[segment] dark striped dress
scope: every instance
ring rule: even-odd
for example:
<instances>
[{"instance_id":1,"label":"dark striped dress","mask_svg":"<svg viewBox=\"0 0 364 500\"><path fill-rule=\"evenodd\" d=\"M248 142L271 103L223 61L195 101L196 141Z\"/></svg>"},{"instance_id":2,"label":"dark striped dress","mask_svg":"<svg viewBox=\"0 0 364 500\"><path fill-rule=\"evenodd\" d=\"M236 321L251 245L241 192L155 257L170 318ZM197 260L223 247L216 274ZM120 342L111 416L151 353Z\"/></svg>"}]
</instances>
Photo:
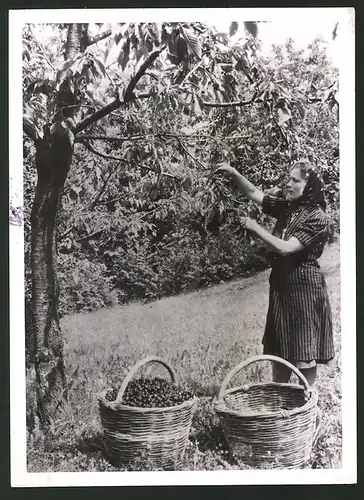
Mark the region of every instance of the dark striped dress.
<instances>
[{"instance_id":1,"label":"dark striped dress","mask_svg":"<svg viewBox=\"0 0 364 500\"><path fill-rule=\"evenodd\" d=\"M317 260L322 254L327 239L328 229L327 219L322 209L318 206L311 206L303 205L299 206L287 217L290 204L288 200L281 199L268 195L263 198L263 212L277 219L273 235L288 241L293 235L305 246L303 250L284 256L271 252L272 267L270 277L269 304L264 335L262 342L265 354L273 354L285 359L296 363L305 362L311 366L317 363L325 363L334 358L334 352L331 310L325 280Z\"/></svg>"}]
</instances>

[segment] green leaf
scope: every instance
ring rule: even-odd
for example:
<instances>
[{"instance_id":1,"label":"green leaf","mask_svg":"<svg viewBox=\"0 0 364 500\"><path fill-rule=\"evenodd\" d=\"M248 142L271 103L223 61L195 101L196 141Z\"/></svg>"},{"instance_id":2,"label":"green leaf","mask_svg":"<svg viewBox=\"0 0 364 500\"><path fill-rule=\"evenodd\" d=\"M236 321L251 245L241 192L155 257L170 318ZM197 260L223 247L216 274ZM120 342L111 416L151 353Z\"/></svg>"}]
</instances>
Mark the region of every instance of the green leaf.
<instances>
[{"instance_id":1,"label":"green leaf","mask_svg":"<svg viewBox=\"0 0 364 500\"><path fill-rule=\"evenodd\" d=\"M130 25L129 23L116 23L111 26L112 34L116 35L120 34L123 36L124 36Z\"/></svg>"},{"instance_id":2,"label":"green leaf","mask_svg":"<svg viewBox=\"0 0 364 500\"><path fill-rule=\"evenodd\" d=\"M183 61L187 61L188 59L188 44L186 40L182 37L178 35L176 43L176 48L178 63Z\"/></svg>"},{"instance_id":3,"label":"green leaf","mask_svg":"<svg viewBox=\"0 0 364 500\"><path fill-rule=\"evenodd\" d=\"M152 201L154 201L158 198L159 192L159 190L157 186L156 185L152 187L149 193L149 196Z\"/></svg>"},{"instance_id":4,"label":"green leaf","mask_svg":"<svg viewBox=\"0 0 364 500\"><path fill-rule=\"evenodd\" d=\"M229 32L230 36L230 37L234 35L238 30L238 23L236 22L232 22L230 26Z\"/></svg>"},{"instance_id":5,"label":"green leaf","mask_svg":"<svg viewBox=\"0 0 364 500\"><path fill-rule=\"evenodd\" d=\"M195 133L195 129L192 127L184 127L180 129L180 132L185 135L191 135Z\"/></svg>"},{"instance_id":6,"label":"green leaf","mask_svg":"<svg viewBox=\"0 0 364 500\"><path fill-rule=\"evenodd\" d=\"M191 29L184 28L181 24L180 26L181 32L187 43L192 53L199 59L201 59L201 55L202 51L200 42L197 37Z\"/></svg>"},{"instance_id":7,"label":"green leaf","mask_svg":"<svg viewBox=\"0 0 364 500\"><path fill-rule=\"evenodd\" d=\"M278 119L278 123L280 126L282 125L291 118L291 114L289 110L287 109L285 105L277 109Z\"/></svg>"},{"instance_id":8,"label":"green leaf","mask_svg":"<svg viewBox=\"0 0 364 500\"><path fill-rule=\"evenodd\" d=\"M97 79L98 78L100 77L100 74L96 66L94 65L93 65L90 70L92 74L93 77Z\"/></svg>"},{"instance_id":9,"label":"green leaf","mask_svg":"<svg viewBox=\"0 0 364 500\"><path fill-rule=\"evenodd\" d=\"M200 122L194 126L195 131L199 131L205 128L208 128L210 126L210 122L206 121L202 121L204 122Z\"/></svg>"},{"instance_id":10,"label":"green leaf","mask_svg":"<svg viewBox=\"0 0 364 500\"><path fill-rule=\"evenodd\" d=\"M69 198L73 201L76 201L78 198L82 188L78 186L73 186L73 184L70 188L69 195L68 193Z\"/></svg>"},{"instance_id":11,"label":"green leaf","mask_svg":"<svg viewBox=\"0 0 364 500\"><path fill-rule=\"evenodd\" d=\"M185 174L187 175L182 179L182 184L185 189L188 190L192 187L192 180L190 175L189 174Z\"/></svg>"},{"instance_id":12,"label":"green leaf","mask_svg":"<svg viewBox=\"0 0 364 500\"><path fill-rule=\"evenodd\" d=\"M75 63L78 59L83 58L83 55L80 56L79 54L74 58L72 59L67 61L61 66L60 70L61 74L65 72L66 70L70 70L71 68Z\"/></svg>"},{"instance_id":13,"label":"green leaf","mask_svg":"<svg viewBox=\"0 0 364 500\"><path fill-rule=\"evenodd\" d=\"M140 58L143 54L145 56L143 57L148 57L149 53L148 45L147 41L143 38L139 40L139 56Z\"/></svg>"},{"instance_id":14,"label":"green leaf","mask_svg":"<svg viewBox=\"0 0 364 500\"><path fill-rule=\"evenodd\" d=\"M298 111L301 119L303 119L305 115L305 111L304 108L300 103L296 101L295 104Z\"/></svg>"},{"instance_id":15,"label":"green leaf","mask_svg":"<svg viewBox=\"0 0 364 500\"><path fill-rule=\"evenodd\" d=\"M221 103L222 101L221 93L218 90L214 89L214 93L213 91L215 98L216 102L217 102Z\"/></svg>"},{"instance_id":16,"label":"green leaf","mask_svg":"<svg viewBox=\"0 0 364 500\"><path fill-rule=\"evenodd\" d=\"M152 28L150 28L150 33L151 31L153 41L156 46L160 46L161 42L162 28L160 23L152 23Z\"/></svg>"},{"instance_id":17,"label":"green leaf","mask_svg":"<svg viewBox=\"0 0 364 500\"><path fill-rule=\"evenodd\" d=\"M29 51L30 50L24 49L22 53L22 55L23 59L27 59L28 63L30 61L31 57Z\"/></svg>"},{"instance_id":18,"label":"green leaf","mask_svg":"<svg viewBox=\"0 0 364 500\"><path fill-rule=\"evenodd\" d=\"M331 96L332 92L332 90L333 89L329 88L328 89L327 88L323 94L322 101L323 102L325 102L329 100Z\"/></svg>"},{"instance_id":19,"label":"green leaf","mask_svg":"<svg viewBox=\"0 0 364 500\"><path fill-rule=\"evenodd\" d=\"M100 23L98 24L102 27L100 27L100 31L101 33L109 30L112 29L112 25L111 27L110 23Z\"/></svg>"},{"instance_id":20,"label":"green leaf","mask_svg":"<svg viewBox=\"0 0 364 500\"><path fill-rule=\"evenodd\" d=\"M24 111L24 116L31 120L35 119L34 118L35 109L31 106L27 104L26 103L24 107L25 113Z\"/></svg>"},{"instance_id":21,"label":"green leaf","mask_svg":"<svg viewBox=\"0 0 364 500\"><path fill-rule=\"evenodd\" d=\"M68 132L69 130L65 122L64 121L60 122L58 121L54 123L51 125L50 130L51 135L57 134L61 136L64 136L69 133Z\"/></svg>"},{"instance_id":22,"label":"green leaf","mask_svg":"<svg viewBox=\"0 0 364 500\"><path fill-rule=\"evenodd\" d=\"M201 116L202 113L201 108L199 103L198 98L195 94L194 97L194 111L197 116Z\"/></svg>"},{"instance_id":23,"label":"green leaf","mask_svg":"<svg viewBox=\"0 0 364 500\"><path fill-rule=\"evenodd\" d=\"M244 27L247 32L255 38L257 37L258 31L258 27L257 22L244 22Z\"/></svg>"},{"instance_id":24,"label":"green leaf","mask_svg":"<svg viewBox=\"0 0 364 500\"><path fill-rule=\"evenodd\" d=\"M106 74L105 68L102 62L97 58L94 59L95 64L100 72L105 78Z\"/></svg>"},{"instance_id":25,"label":"green leaf","mask_svg":"<svg viewBox=\"0 0 364 500\"><path fill-rule=\"evenodd\" d=\"M37 135L37 128L34 123L29 117L25 116L23 118L23 123L30 128L33 133L33 134Z\"/></svg>"},{"instance_id":26,"label":"green leaf","mask_svg":"<svg viewBox=\"0 0 364 500\"><path fill-rule=\"evenodd\" d=\"M104 53L104 61L106 61L108 57L112 47L113 47L115 40L114 36L113 38L110 38L109 42L106 49Z\"/></svg>"},{"instance_id":27,"label":"green leaf","mask_svg":"<svg viewBox=\"0 0 364 500\"><path fill-rule=\"evenodd\" d=\"M124 70L129 61L130 57L130 38L128 38L124 43L121 50L118 59L118 63L120 67Z\"/></svg>"},{"instance_id":28,"label":"green leaf","mask_svg":"<svg viewBox=\"0 0 364 500\"><path fill-rule=\"evenodd\" d=\"M95 173L97 180L100 180L102 172L100 168L96 165L95 168Z\"/></svg>"},{"instance_id":29,"label":"green leaf","mask_svg":"<svg viewBox=\"0 0 364 500\"><path fill-rule=\"evenodd\" d=\"M215 37L220 39L223 44L228 44L229 40L227 34L223 32L217 32L215 35Z\"/></svg>"},{"instance_id":30,"label":"green leaf","mask_svg":"<svg viewBox=\"0 0 364 500\"><path fill-rule=\"evenodd\" d=\"M118 45L122 39L123 37L124 36L120 33L116 33L114 39L116 45Z\"/></svg>"},{"instance_id":31,"label":"green leaf","mask_svg":"<svg viewBox=\"0 0 364 500\"><path fill-rule=\"evenodd\" d=\"M93 74L89 67L86 65L83 66L82 75L87 79L85 80L89 83L91 83L94 81Z\"/></svg>"},{"instance_id":32,"label":"green leaf","mask_svg":"<svg viewBox=\"0 0 364 500\"><path fill-rule=\"evenodd\" d=\"M74 143L75 137L72 131L70 130L68 130L69 142L70 140L71 147L73 147Z\"/></svg>"},{"instance_id":33,"label":"green leaf","mask_svg":"<svg viewBox=\"0 0 364 500\"><path fill-rule=\"evenodd\" d=\"M138 50L137 59L138 59L142 56L140 55L148 56L149 51L147 47L146 46L146 38L145 34L146 26L140 23L139 23L137 24L136 25L136 29L138 44L137 42Z\"/></svg>"},{"instance_id":34,"label":"green leaf","mask_svg":"<svg viewBox=\"0 0 364 500\"><path fill-rule=\"evenodd\" d=\"M339 22L338 24L338 21L335 25L335 26L332 32L332 40L335 40L337 36L337 31Z\"/></svg>"}]
</instances>

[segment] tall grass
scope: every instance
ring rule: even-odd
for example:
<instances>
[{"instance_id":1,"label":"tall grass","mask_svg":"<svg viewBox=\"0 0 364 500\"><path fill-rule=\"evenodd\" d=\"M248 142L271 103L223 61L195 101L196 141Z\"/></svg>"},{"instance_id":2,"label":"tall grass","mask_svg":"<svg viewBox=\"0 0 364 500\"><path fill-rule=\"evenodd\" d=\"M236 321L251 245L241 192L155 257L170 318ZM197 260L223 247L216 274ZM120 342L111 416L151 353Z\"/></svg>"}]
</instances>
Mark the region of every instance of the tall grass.
<instances>
[{"instance_id":1,"label":"tall grass","mask_svg":"<svg viewBox=\"0 0 364 500\"><path fill-rule=\"evenodd\" d=\"M242 469L247 467L230 456L219 422L212 409L212 403L224 378L230 369L245 359L262 352L261 343L268 301L268 272L201 291L160 300L149 304L134 304L102 310L92 313L69 316L62 319L62 326L66 339L66 355L69 384L69 397L47 435L43 436L36 427L28 437L28 471L97 471L116 470L104 459L102 437L96 396L106 387L118 387L133 364L145 356L154 354L168 360L175 369L179 377L193 386L200 398L200 404L193 421L189 446L186 453L184 468L190 470ZM329 291L334 319L336 358L330 365L320 367L317 385L323 417L322 433L315 445L309 467L320 468L341 467L341 375L340 352L340 281L339 250L336 244L327 248L322 262ZM248 381L267 380L271 377L270 363L263 362L249 366L232 381L233 385ZM163 367L155 365L151 374L169 376ZM27 382L30 395L33 381L29 372ZM144 470L148 466L144 463L134 466Z\"/></svg>"}]
</instances>

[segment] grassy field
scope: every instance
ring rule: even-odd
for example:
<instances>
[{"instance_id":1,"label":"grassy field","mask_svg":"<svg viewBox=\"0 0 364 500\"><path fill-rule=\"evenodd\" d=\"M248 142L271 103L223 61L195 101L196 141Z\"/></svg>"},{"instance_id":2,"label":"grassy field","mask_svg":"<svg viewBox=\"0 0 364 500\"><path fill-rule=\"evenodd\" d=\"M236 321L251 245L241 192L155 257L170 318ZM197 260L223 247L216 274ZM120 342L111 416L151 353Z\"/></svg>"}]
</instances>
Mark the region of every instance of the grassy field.
<instances>
[{"instance_id":1,"label":"grassy field","mask_svg":"<svg viewBox=\"0 0 364 500\"><path fill-rule=\"evenodd\" d=\"M193 421L189 446L184 461L184 470L242 469L247 467L229 458L220 425L212 409L212 404L222 381L229 370L243 360L261 352L261 339L264 328L268 297L268 270L254 276L190 294L168 298L149 304L136 304L62 318L62 328L67 340L66 349L67 370L71 386L69 401L46 438L36 431L28 439L28 472L59 471L116 471L103 457L101 426L98 413L97 394L106 387L119 386L131 366L143 357L153 354L164 358L172 364L180 379L192 384L201 400ZM336 358L329 366L320 366L317 385L323 417L323 430L314 448L308 468L336 468L341 466L341 371L340 348L340 269L339 246L335 244L326 248L321 264L327 281L334 319ZM265 362L253 365L233 381L233 386L243 381L268 380L271 376L270 365ZM164 369L156 364L152 374L162 375Z\"/></svg>"}]
</instances>

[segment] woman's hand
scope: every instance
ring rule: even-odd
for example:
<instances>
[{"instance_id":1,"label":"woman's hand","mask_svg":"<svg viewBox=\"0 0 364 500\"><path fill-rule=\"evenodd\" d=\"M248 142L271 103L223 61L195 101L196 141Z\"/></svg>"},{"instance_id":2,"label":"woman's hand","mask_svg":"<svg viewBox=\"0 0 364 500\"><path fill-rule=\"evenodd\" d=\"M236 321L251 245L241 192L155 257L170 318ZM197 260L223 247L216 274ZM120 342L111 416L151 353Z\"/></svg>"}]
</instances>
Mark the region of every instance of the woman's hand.
<instances>
[{"instance_id":1,"label":"woman's hand","mask_svg":"<svg viewBox=\"0 0 364 500\"><path fill-rule=\"evenodd\" d=\"M224 162L225 163L220 163L219 162L218 167L214 172L216 174L218 173L227 174L231 176L235 176L237 173L236 169L235 168L230 166L229 164Z\"/></svg>"},{"instance_id":2,"label":"woman's hand","mask_svg":"<svg viewBox=\"0 0 364 500\"><path fill-rule=\"evenodd\" d=\"M248 217L242 217L240 220L242 227L250 231L255 231L258 226L257 222L255 220Z\"/></svg>"},{"instance_id":3,"label":"woman's hand","mask_svg":"<svg viewBox=\"0 0 364 500\"><path fill-rule=\"evenodd\" d=\"M263 192L258 189L247 179L241 174L233 167L226 163L220 163L216 166L218 167L214 172L214 174L220 174L218 173L227 174L230 178L231 176L233 181L242 192L245 196L255 203L261 205L263 201L264 196Z\"/></svg>"}]
</instances>

